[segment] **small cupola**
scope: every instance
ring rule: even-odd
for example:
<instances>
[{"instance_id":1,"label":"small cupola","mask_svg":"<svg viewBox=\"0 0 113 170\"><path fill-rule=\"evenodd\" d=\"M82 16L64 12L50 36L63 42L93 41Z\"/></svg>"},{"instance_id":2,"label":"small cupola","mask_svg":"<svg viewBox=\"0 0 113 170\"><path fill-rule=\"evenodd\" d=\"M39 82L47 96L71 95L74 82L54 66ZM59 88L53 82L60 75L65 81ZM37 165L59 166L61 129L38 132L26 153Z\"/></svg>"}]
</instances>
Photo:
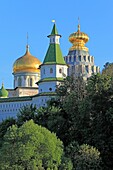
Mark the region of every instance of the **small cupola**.
<instances>
[{"instance_id":1,"label":"small cupola","mask_svg":"<svg viewBox=\"0 0 113 170\"><path fill-rule=\"evenodd\" d=\"M2 82L2 86L0 90L0 98L7 98L8 96L8 92L4 87L3 83Z\"/></svg>"}]
</instances>

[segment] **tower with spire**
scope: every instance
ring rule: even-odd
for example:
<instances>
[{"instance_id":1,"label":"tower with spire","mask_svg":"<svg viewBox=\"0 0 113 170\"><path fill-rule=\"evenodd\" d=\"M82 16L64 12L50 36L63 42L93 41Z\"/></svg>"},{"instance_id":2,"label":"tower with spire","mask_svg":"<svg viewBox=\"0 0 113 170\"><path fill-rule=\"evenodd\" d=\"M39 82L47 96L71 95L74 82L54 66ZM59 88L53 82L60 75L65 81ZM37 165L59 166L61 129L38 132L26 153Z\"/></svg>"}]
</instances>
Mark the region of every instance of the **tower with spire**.
<instances>
[{"instance_id":1,"label":"tower with spire","mask_svg":"<svg viewBox=\"0 0 113 170\"><path fill-rule=\"evenodd\" d=\"M74 75L76 77L82 76L84 80L85 80L93 74L97 74L99 71L99 67L94 65L94 57L90 55L89 50L85 45L88 41L89 39L88 35L83 32L81 32L80 27L80 23L78 23L78 28L77 32L72 33L69 37L69 41L73 44L71 48L69 50L68 55L64 57L65 60L69 67L68 70L68 75Z\"/></svg>"},{"instance_id":2,"label":"tower with spire","mask_svg":"<svg viewBox=\"0 0 113 170\"><path fill-rule=\"evenodd\" d=\"M46 54L43 62L40 67L41 73L41 78L38 82L39 88L39 95L47 95L54 94L56 89L56 86L60 85L64 80L64 79L67 75L67 65L65 61L64 60L60 47L59 38L60 40L61 35L59 35L56 27L56 23L54 23L53 28L50 35L47 37L50 38L50 43Z\"/></svg>"}]
</instances>

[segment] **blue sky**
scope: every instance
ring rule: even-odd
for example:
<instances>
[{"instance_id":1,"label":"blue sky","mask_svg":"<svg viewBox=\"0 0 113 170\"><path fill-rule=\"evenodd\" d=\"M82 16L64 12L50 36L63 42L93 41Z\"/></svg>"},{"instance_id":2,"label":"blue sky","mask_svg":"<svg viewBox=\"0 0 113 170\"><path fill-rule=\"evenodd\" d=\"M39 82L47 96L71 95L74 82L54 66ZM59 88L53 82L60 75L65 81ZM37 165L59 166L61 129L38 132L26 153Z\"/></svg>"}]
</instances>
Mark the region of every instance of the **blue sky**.
<instances>
[{"instance_id":1,"label":"blue sky","mask_svg":"<svg viewBox=\"0 0 113 170\"><path fill-rule=\"evenodd\" d=\"M15 60L23 55L24 55L26 47L27 40L26 39L27 31L29 35L29 40L30 50L31 54L43 61L45 55L49 44L49 40L46 36L50 34L53 24L51 19L55 19L58 31L62 36L60 42L63 55L67 55L68 51L72 44L67 40L70 34L77 31L78 17L80 18L81 31L82 31L88 34L90 38L89 42L85 45L90 49L90 55L95 56L95 64L99 66L102 71L103 65L107 62L113 62L113 0L55 0L57 1L51 0L4 0L0 2L0 59L1 63L0 72L0 83L4 82L4 86L7 88L13 88L13 82L12 67Z\"/></svg>"}]
</instances>

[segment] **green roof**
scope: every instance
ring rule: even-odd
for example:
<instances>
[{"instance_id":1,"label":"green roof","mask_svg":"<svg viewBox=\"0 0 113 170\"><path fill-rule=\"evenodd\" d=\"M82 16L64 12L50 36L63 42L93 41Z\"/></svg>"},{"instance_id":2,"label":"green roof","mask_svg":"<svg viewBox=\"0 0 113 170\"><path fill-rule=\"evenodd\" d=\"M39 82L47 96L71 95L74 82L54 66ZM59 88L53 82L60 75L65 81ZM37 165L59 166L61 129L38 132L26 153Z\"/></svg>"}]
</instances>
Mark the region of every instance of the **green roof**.
<instances>
[{"instance_id":1,"label":"green roof","mask_svg":"<svg viewBox=\"0 0 113 170\"><path fill-rule=\"evenodd\" d=\"M36 84L43 82L47 82L50 81L48 82L53 81L64 81L64 78L60 77L59 78L53 77L50 77L46 78L39 80Z\"/></svg>"},{"instance_id":2,"label":"green roof","mask_svg":"<svg viewBox=\"0 0 113 170\"><path fill-rule=\"evenodd\" d=\"M38 96L57 96L57 93L55 92L42 92L44 93L39 93Z\"/></svg>"},{"instance_id":3,"label":"green roof","mask_svg":"<svg viewBox=\"0 0 113 170\"><path fill-rule=\"evenodd\" d=\"M57 32L56 24L54 24L51 34L52 35L58 35L58 30Z\"/></svg>"},{"instance_id":4,"label":"green roof","mask_svg":"<svg viewBox=\"0 0 113 170\"><path fill-rule=\"evenodd\" d=\"M60 50L60 45L58 44L50 44L45 57L43 64L61 64L65 65L66 64L62 55L61 48Z\"/></svg>"},{"instance_id":5,"label":"green roof","mask_svg":"<svg viewBox=\"0 0 113 170\"><path fill-rule=\"evenodd\" d=\"M0 90L0 97L8 97L8 91L5 89L3 83L2 86Z\"/></svg>"},{"instance_id":6,"label":"green roof","mask_svg":"<svg viewBox=\"0 0 113 170\"><path fill-rule=\"evenodd\" d=\"M61 64L65 65L66 64L63 57L60 47L60 45L56 43L50 43L49 47L46 54L43 64ZM54 24L53 28L51 33L48 37L55 35L59 35L60 36L58 33L56 26L56 24Z\"/></svg>"},{"instance_id":7,"label":"green roof","mask_svg":"<svg viewBox=\"0 0 113 170\"><path fill-rule=\"evenodd\" d=\"M4 98L0 98L0 103L5 102L13 102L26 101L32 100L32 97L34 96L23 96L21 97L14 97Z\"/></svg>"}]
</instances>

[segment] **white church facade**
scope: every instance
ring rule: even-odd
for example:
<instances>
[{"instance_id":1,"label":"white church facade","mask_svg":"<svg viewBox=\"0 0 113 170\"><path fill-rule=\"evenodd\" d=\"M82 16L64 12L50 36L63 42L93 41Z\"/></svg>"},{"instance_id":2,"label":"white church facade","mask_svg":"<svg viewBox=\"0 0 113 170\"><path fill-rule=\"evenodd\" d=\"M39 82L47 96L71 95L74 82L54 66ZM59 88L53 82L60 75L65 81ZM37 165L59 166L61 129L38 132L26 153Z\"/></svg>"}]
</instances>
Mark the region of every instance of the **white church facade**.
<instances>
[{"instance_id":1,"label":"white church facade","mask_svg":"<svg viewBox=\"0 0 113 170\"><path fill-rule=\"evenodd\" d=\"M85 60L85 53L87 53L86 56L87 59L89 55L88 49L84 46L87 41L88 38L85 33L80 32L80 25L77 32L72 34L71 39L74 45L73 46L69 51L69 52L68 56L64 57L63 56L60 47L59 38L60 40L61 35L59 35L56 26L55 22L51 33L48 37L50 39L50 43L46 54L43 63L42 63L35 57L30 54L28 43L26 47L26 51L25 55L19 58L15 61L13 65L14 85L14 89L8 89L6 90L3 84L1 89L0 90L0 121L8 117L16 117L16 116L22 106L33 104L38 108L42 106L46 106L46 102L51 99L51 98L56 96L55 90L58 85L62 84L67 75L70 75L74 73L75 77L80 75L80 72L84 78L84 79L89 77L93 73L95 74L99 72L99 67L94 66L94 58L91 58L91 61L89 61ZM73 59L77 57L77 53L79 53L79 59L81 55L81 61L77 62L78 61ZM84 62L82 62L82 58L84 58Z\"/></svg>"}]
</instances>

